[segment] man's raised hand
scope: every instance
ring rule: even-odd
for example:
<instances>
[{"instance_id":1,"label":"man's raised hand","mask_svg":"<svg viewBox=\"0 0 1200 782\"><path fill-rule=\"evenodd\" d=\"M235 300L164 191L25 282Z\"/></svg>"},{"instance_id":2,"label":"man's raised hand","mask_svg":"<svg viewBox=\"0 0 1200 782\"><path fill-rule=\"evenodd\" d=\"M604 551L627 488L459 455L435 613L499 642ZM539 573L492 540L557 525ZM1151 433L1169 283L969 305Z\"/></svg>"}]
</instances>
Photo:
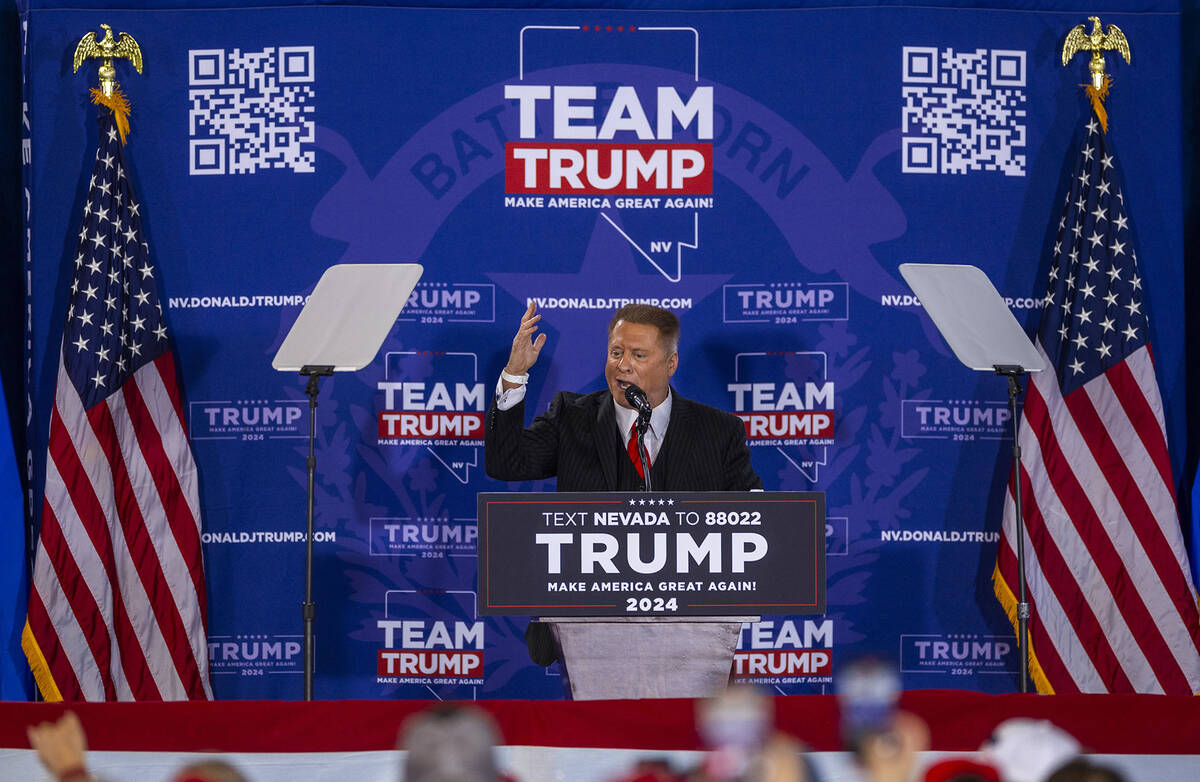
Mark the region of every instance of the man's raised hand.
<instances>
[{"instance_id":1,"label":"man's raised hand","mask_svg":"<svg viewBox=\"0 0 1200 782\"><path fill-rule=\"evenodd\" d=\"M546 334L542 333L533 338L539 328L538 323L542 317L537 312L536 302L531 302L522 317L520 326L513 340L509 358L504 370L507 374L516 375L525 375L536 361L546 341ZM505 388L514 387L518 385L504 381Z\"/></svg>"}]
</instances>

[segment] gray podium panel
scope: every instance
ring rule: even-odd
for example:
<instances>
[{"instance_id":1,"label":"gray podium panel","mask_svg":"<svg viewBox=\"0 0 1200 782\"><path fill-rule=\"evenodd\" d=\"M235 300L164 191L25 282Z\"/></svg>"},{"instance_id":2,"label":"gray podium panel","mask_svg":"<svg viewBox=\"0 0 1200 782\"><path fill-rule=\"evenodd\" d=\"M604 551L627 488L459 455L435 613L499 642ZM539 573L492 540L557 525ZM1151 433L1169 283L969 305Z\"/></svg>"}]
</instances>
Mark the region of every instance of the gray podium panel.
<instances>
[{"instance_id":1,"label":"gray podium panel","mask_svg":"<svg viewBox=\"0 0 1200 782\"><path fill-rule=\"evenodd\" d=\"M562 664L569 682L571 696L574 700L709 697L726 688L742 623L756 621L759 617L599 618L545 618L562 653Z\"/></svg>"}]
</instances>

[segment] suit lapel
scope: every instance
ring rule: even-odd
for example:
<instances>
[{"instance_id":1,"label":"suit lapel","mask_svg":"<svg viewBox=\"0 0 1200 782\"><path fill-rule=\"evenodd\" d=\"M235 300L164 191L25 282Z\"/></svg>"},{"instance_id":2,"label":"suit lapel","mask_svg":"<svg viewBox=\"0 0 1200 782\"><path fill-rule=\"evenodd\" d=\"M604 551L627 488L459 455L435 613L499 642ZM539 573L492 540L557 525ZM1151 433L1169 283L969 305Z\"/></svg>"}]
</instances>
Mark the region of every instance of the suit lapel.
<instances>
[{"instance_id":1,"label":"suit lapel","mask_svg":"<svg viewBox=\"0 0 1200 782\"><path fill-rule=\"evenodd\" d=\"M690 403L672 390L672 409L666 432L657 457L651 468L652 485L658 489L665 490L672 466L675 462L678 454L686 454L689 450Z\"/></svg>"},{"instance_id":2,"label":"suit lapel","mask_svg":"<svg viewBox=\"0 0 1200 782\"><path fill-rule=\"evenodd\" d=\"M598 408L596 412L596 425L593 431L594 444L602 471L606 488L610 491L616 491L618 486L617 474L618 466L616 462L617 449L615 445L614 437L617 430L615 416L611 394L606 393L598 396Z\"/></svg>"}]
</instances>

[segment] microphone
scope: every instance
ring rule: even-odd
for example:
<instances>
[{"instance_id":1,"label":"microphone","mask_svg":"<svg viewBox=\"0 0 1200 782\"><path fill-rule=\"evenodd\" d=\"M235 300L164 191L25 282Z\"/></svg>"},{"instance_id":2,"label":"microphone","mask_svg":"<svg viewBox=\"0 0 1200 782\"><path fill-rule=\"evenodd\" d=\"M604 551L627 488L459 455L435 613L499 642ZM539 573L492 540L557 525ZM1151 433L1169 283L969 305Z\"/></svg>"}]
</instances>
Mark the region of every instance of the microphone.
<instances>
[{"instance_id":1,"label":"microphone","mask_svg":"<svg viewBox=\"0 0 1200 782\"><path fill-rule=\"evenodd\" d=\"M625 397L628 403L641 414L649 417L652 412L652 408L644 391L638 385L630 384L625 391Z\"/></svg>"}]
</instances>

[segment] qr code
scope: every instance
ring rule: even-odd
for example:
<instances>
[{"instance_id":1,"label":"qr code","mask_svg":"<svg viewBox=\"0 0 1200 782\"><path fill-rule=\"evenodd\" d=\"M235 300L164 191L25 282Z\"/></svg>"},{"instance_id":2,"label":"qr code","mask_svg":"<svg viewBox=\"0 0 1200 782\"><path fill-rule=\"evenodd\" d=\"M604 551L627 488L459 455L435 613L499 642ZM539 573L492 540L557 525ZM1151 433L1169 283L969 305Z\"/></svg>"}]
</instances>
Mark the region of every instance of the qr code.
<instances>
[{"instance_id":1,"label":"qr code","mask_svg":"<svg viewBox=\"0 0 1200 782\"><path fill-rule=\"evenodd\" d=\"M972 171L1000 171L1009 176L1024 176L1026 172L1026 51L982 49L962 53L935 47L903 47L902 171L912 173L965 174Z\"/></svg>"},{"instance_id":2,"label":"qr code","mask_svg":"<svg viewBox=\"0 0 1200 782\"><path fill-rule=\"evenodd\" d=\"M314 50L313 46L271 47L252 52L218 49L189 50L189 174L249 174L264 169L289 169L296 172L314 172Z\"/></svg>"}]
</instances>

